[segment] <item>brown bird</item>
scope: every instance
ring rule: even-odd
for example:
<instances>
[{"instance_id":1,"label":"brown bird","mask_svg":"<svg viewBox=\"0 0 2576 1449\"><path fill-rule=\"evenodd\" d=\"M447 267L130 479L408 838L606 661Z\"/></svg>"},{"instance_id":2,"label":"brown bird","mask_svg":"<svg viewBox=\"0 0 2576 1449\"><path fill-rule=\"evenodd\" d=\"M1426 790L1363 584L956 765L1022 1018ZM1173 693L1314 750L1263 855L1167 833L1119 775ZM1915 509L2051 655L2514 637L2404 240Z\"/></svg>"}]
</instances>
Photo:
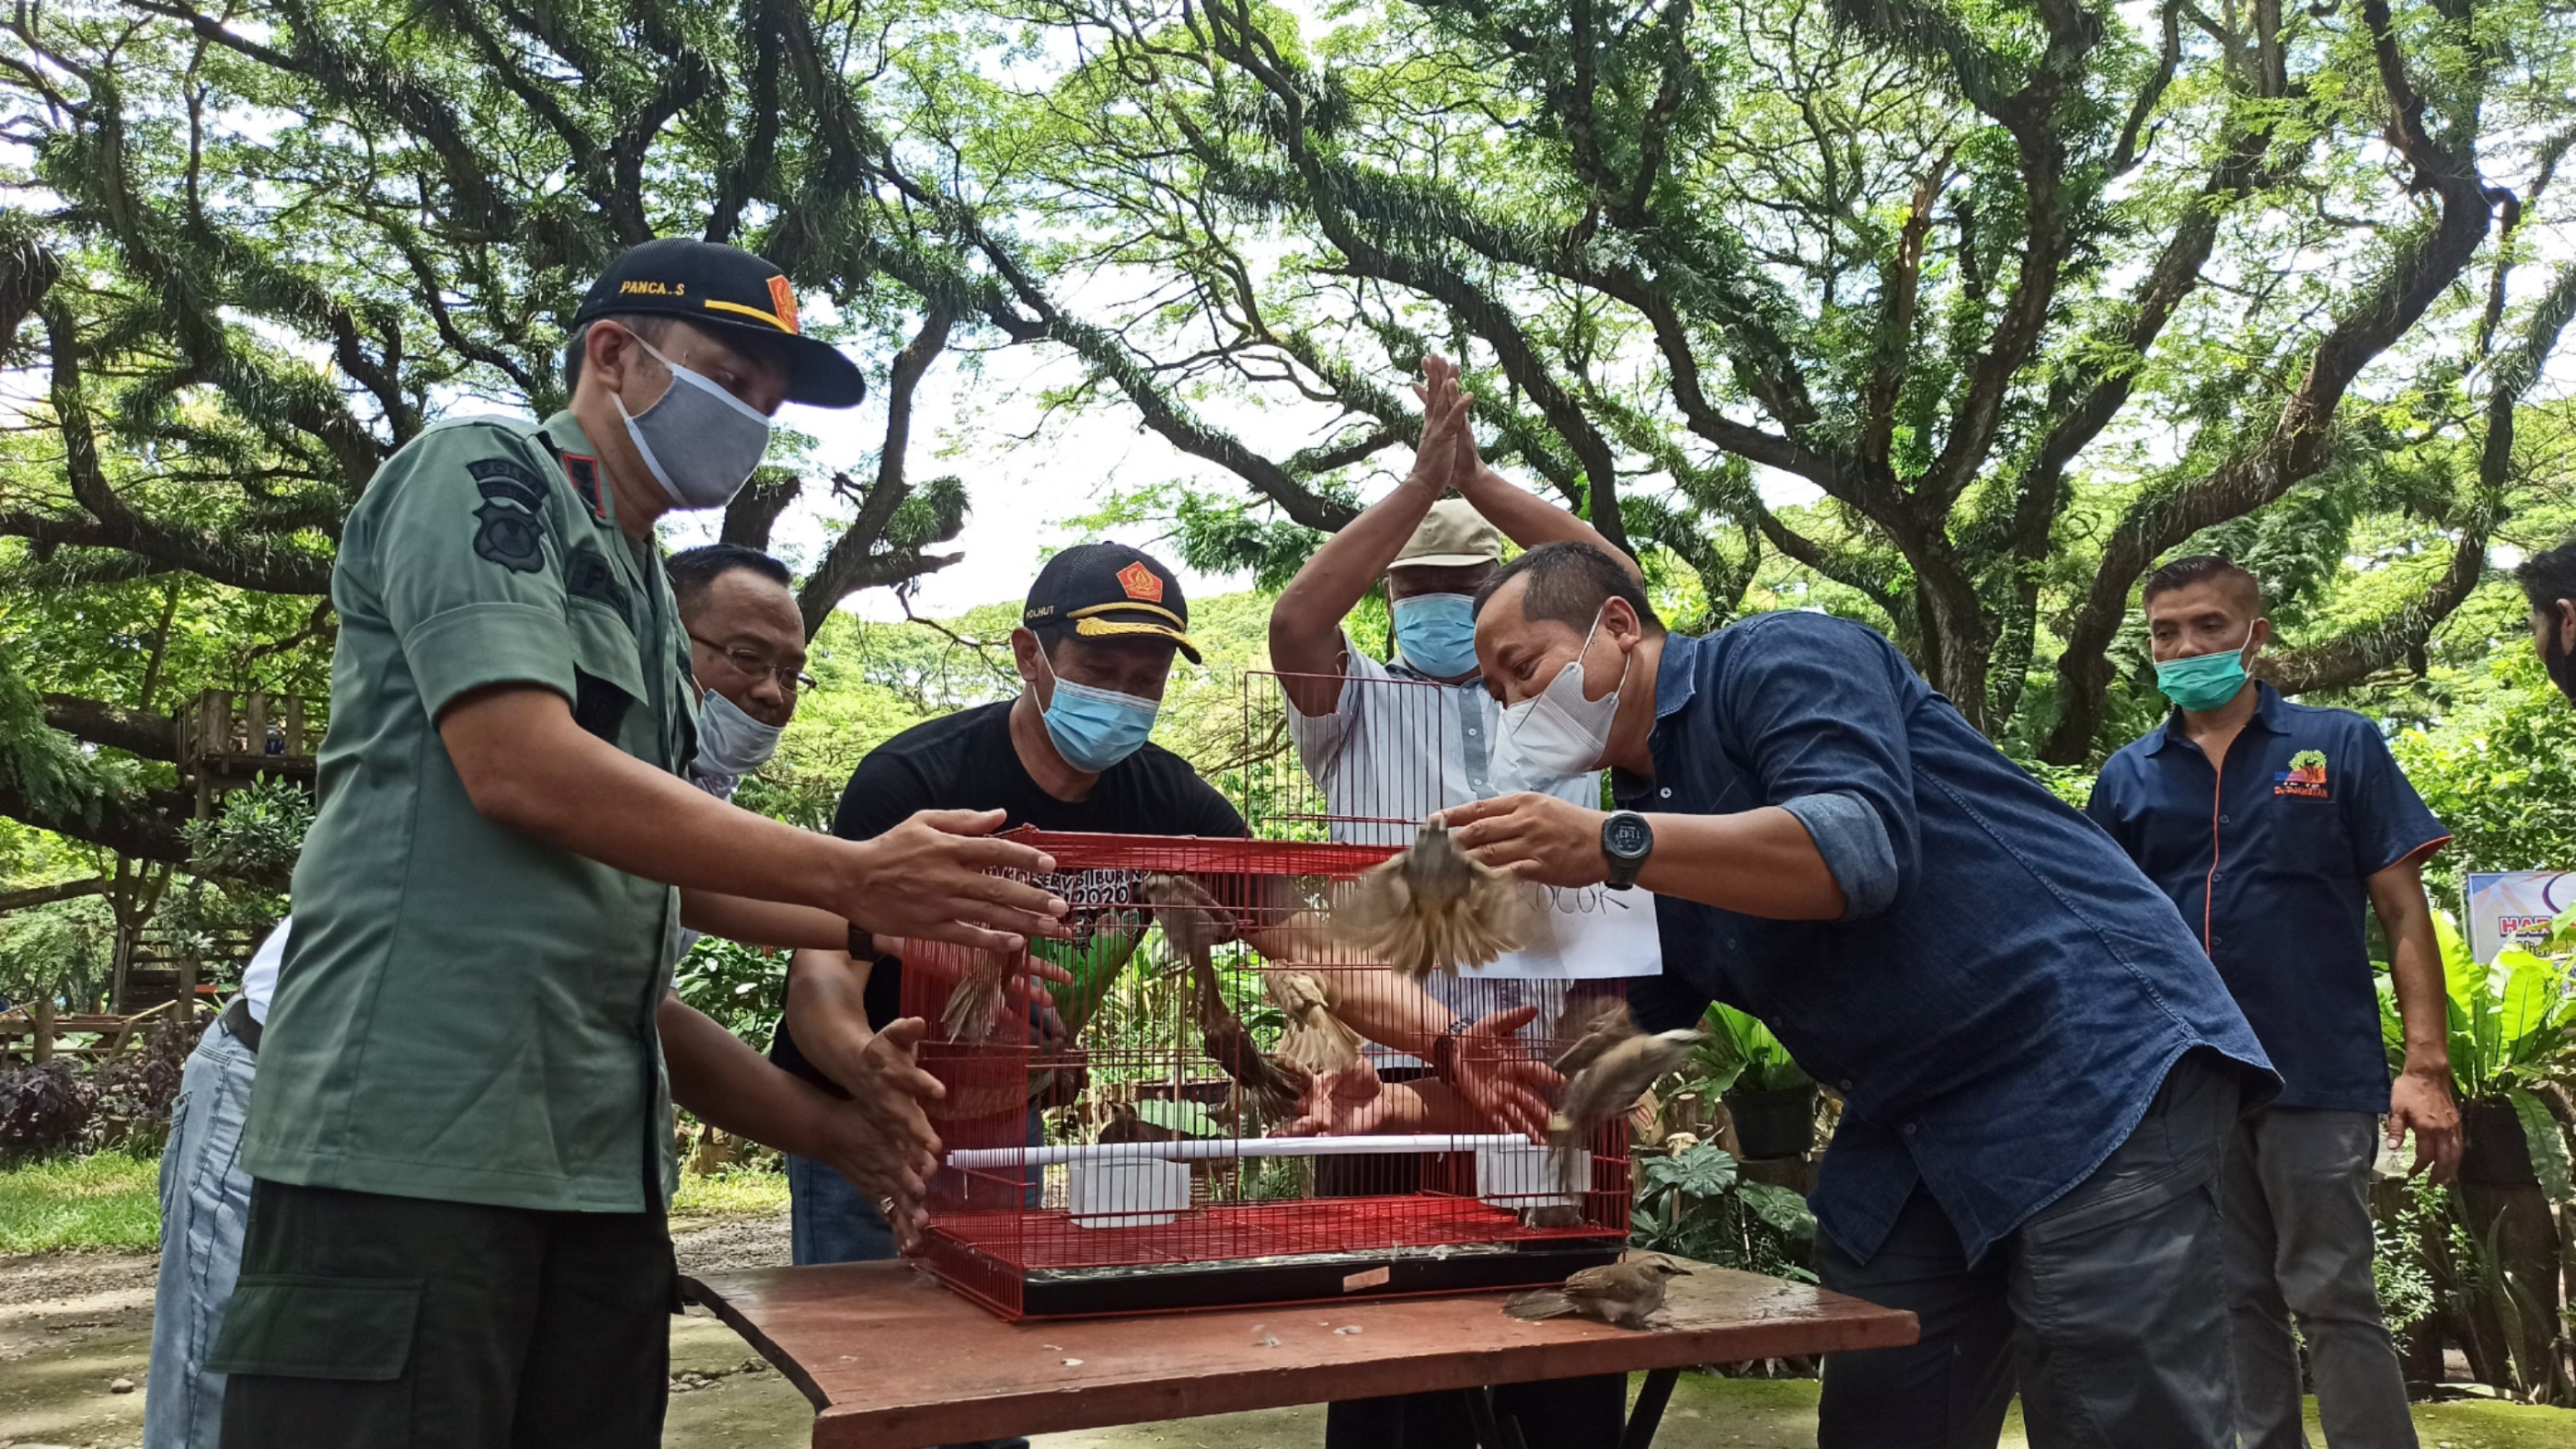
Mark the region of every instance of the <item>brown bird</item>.
<instances>
[{"instance_id":1,"label":"brown bird","mask_svg":"<svg viewBox=\"0 0 2576 1449\"><path fill-rule=\"evenodd\" d=\"M1107 1144L1129 1144L1181 1141L1182 1133L1144 1121L1132 1104L1120 1102L1113 1107L1111 1115L1095 1135L1095 1142Z\"/></svg>"},{"instance_id":2,"label":"brown bird","mask_svg":"<svg viewBox=\"0 0 2576 1449\"><path fill-rule=\"evenodd\" d=\"M952 989L942 1013L942 1025L952 1042L975 1043L990 1039L1004 1012L1007 986L1012 975L1023 966L1019 954L973 950L973 965Z\"/></svg>"},{"instance_id":3,"label":"brown bird","mask_svg":"<svg viewBox=\"0 0 2576 1449\"><path fill-rule=\"evenodd\" d=\"M1690 1271L1662 1255L1654 1254L1616 1263L1580 1270L1569 1276L1560 1288L1532 1290L1512 1296L1503 1306L1507 1315L1533 1321L1569 1316L1589 1318L1622 1328L1642 1329L1664 1303L1669 1278L1690 1275Z\"/></svg>"},{"instance_id":4,"label":"brown bird","mask_svg":"<svg viewBox=\"0 0 2576 1449\"><path fill-rule=\"evenodd\" d=\"M1193 1014L1201 1029L1203 1051L1235 1080L1242 1096L1260 1117L1273 1120L1290 1116L1304 1096L1310 1076L1302 1069L1264 1054L1227 1003L1212 962L1213 948L1238 934L1232 917L1200 884L1184 876L1154 872L1140 879L1140 892L1154 909L1173 951L1186 961L1192 982Z\"/></svg>"},{"instance_id":5,"label":"brown bird","mask_svg":"<svg viewBox=\"0 0 2576 1449\"><path fill-rule=\"evenodd\" d=\"M1330 1011L1323 983L1309 972L1270 969L1262 974L1265 993L1286 1018L1278 1056L1314 1075L1350 1070L1359 1064L1361 1040L1358 1034Z\"/></svg>"},{"instance_id":6,"label":"brown bird","mask_svg":"<svg viewBox=\"0 0 2576 1449\"><path fill-rule=\"evenodd\" d=\"M1588 1006L1580 1003L1569 1008L1558 1031L1559 1039L1569 1042L1551 1065L1559 1074L1571 1077L1588 1067L1612 1046L1641 1034L1625 999L1613 997Z\"/></svg>"},{"instance_id":7,"label":"brown bird","mask_svg":"<svg viewBox=\"0 0 2576 1449\"><path fill-rule=\"evenodd\" d=\"M1569 1078L1563 1103L1550 1120L1551 1159L1561 1191L1576 1191L1579 1153L1602 1124L1624 1115L1657 1080L1682 1066L1704 1033L1678 1029L1650 1036L1631 1033L1601 1049L1595 1057Z\"/></svg>"},{"instance_id":8,"label":"brown bird","mask_svg":"<svg viewBox=\"0 0 2576 1449\"><path fill-rule=\"evenodd\" d=\"M1528 888L1458 851L1447 828L1426 821L1409 850L1365 871L1338 899L1334 926L1342 941L1420 981L1436 969L1454 974L1460 967L1481 967L1524 944L1537 925L1537 914Z\"/></svg>"}]
</instances>

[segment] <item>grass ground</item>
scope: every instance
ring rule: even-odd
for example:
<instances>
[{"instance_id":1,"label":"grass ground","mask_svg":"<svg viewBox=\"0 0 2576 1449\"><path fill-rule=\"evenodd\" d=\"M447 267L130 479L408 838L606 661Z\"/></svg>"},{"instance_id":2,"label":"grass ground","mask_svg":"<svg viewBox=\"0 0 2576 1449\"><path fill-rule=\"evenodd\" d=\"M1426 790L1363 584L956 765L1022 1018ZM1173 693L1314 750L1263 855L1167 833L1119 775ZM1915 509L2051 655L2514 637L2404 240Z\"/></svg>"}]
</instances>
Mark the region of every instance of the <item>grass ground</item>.
<instances>
[{"instance_id":1,"label":"grass ground","mask_svg":"<svg viewBox=\"0 0 2576 1449\"><path fill-rule=\"evenodd\" d=\"M83 1158L56 1158L0 1171L0 1254L23 1254L68 1249L152 1250L158 1245L157 1162L115 1152Z\"/></svg>"}]
</instances>

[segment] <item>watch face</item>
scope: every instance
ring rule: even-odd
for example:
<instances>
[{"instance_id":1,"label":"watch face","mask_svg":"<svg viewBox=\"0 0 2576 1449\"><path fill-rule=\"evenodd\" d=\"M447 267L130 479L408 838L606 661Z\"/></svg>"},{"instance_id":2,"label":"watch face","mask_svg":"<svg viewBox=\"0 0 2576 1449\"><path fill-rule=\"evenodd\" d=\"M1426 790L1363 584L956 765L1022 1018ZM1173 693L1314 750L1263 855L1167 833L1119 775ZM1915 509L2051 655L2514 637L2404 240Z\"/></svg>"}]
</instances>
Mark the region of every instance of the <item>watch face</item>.
<instances>
[{"instance_id":1,"label":"watch face","mask_svg":"<svg viewBox=\"0 0 2576 1449\"><path fill-rule=\"evenodd\" d=\"M1613 815L1605 825L1604 844L1609 853L1624 858L1641 857L1651 845L1651 829L1643 819L1631 814Z\"/></svg>"}]
</instances>

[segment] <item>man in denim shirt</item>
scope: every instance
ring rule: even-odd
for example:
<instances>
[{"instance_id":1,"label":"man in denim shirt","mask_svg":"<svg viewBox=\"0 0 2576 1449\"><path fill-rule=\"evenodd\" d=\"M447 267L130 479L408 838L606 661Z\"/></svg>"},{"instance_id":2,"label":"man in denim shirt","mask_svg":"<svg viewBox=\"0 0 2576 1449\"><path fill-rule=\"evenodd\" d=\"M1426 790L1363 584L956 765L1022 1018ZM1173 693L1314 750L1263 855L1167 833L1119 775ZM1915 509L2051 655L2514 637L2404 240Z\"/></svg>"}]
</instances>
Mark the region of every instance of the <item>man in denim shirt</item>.
<instances>
[{"instance_id":1,"label":"man in denim shirt","mask_svg":"<svg viewBox=\"0 0 2576 1449\"><path fill-rule=\"evenodd\" d=\"M1993 1445L2017 1381L2034 1443L2213 1449L2231 1442L2228 1318L2216 1195L2219 1163L2243 1093L2270 1091L2269 1065L2249 1026L2167 900L2091 823L2047 793L1980 736L1874 630L1814 613L1762 614L1703 639L1665 634L1633 579L1595 549L1553 544L1519 558L1479 594L1478 649L1486 681L1507 706L1506 741L1537 764L1614 767L1615 815L1526 794L1446 810L1461 845L1483 861L1554 887L1639 884L1656 892L1667 973L1631 996L1649 1030L1687 1024L1715 997L1763 1017L1809 1070L1841 1091L1847 1110L1820 1172L1818 1270L1826 1285L1919 1315L1919 1345L1828 1358L1818 1434L1822 1449Z\"/></svg>"}]
</instances>

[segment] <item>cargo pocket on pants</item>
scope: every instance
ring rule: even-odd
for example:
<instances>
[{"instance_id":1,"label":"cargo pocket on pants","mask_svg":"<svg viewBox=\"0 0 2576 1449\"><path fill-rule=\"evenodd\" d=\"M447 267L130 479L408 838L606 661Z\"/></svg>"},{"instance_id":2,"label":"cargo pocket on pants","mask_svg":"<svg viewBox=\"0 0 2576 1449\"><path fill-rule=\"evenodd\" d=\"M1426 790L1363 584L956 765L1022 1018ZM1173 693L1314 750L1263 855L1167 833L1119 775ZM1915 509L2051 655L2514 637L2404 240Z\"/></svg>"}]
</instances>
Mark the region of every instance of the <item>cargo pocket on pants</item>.
<instances>
[{"instance_id":1,"label":"cargo pocket on pants","mask_svg":"<svg viewBox=\"0 0 2576 1449\"><path fill-rule=\"evenodd\" d=\"M402 1378L410 1361L424 1287L420 1280L330 1278L294 1275L244 1275L230 1299L208 1368L229 1374L387 1383Z\"/></svg>"}]
</instances>

